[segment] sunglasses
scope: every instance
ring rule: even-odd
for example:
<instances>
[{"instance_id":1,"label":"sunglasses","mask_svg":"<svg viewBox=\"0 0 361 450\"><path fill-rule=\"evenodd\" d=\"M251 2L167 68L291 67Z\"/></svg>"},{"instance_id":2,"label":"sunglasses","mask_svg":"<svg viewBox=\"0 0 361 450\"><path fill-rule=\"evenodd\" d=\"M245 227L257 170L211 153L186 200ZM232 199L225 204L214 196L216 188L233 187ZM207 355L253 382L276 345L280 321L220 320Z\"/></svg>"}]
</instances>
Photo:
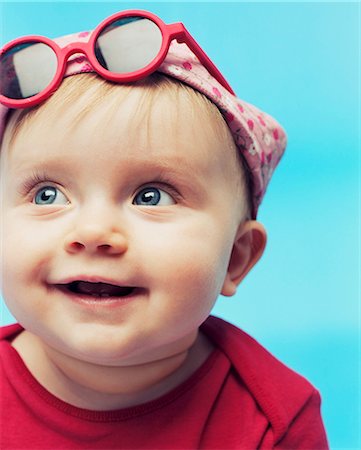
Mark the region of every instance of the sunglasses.
<instances>
[{"instance_id":1,"label":"sunglasses","mask_svg":"<svg viewBox=\"0 0 361 450\"><path fill-rule=\"evenodd\" d=\"M101 22L91 34L87 42L74 42L62 48L49 38L41 36L30 36L18 38L5 45L0 52L0 103L10 108L22 108L35 106L50 96L58 87L61 83L66 69L66 63L73 54L80 53L85 54L94 71L104 78L114 82L123 83L135 81L145 77L156 71L166 57L171 41L175 39L180 43L185 43L211 75L226 89L234 95L233 91L223 76L186 29L182 23L166 24L152 13L138 10L130 10L116 13Z\"/></svg>"}]
</instances>

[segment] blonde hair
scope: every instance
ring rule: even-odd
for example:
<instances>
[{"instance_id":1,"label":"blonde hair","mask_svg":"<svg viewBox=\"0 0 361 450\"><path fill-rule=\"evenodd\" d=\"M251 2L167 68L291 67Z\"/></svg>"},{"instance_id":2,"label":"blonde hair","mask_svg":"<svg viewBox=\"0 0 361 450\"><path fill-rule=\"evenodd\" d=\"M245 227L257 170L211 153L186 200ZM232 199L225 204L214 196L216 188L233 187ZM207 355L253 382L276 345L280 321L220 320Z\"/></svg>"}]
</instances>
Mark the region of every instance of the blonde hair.
<instances>
[{"instance_id":1,"label":"blonde hair","mask_svg":"<svg viewBox=\"0 0 361 450\"><path fill-rule=\"evenodd\" d=\"M235 144L229 129L219 109L204 95L185 84L165 75L156 72L146 78L129 84L119 84L110 82L101 78L93 73L80 74L65 78L59 88L42 104L32 108L17 111L13 120L9 119L10 135L7 145L11 146L22 129L32 124L34 120L41 117L41 121L48 120L55 120L58 115L64 113L69 117L69 132L79 124L87 115L106 100L107 110L105 120L110 119L135 86L142 87L142 97L135 111L133 111L134 120L144 121L149 124L149 118L152 106L161 93L166 93L175 102L185 101L190 106L191 116L187 119L191 120L203 110L206 120L202 121L202 126L209 128L209 132L215 134L220 142L224 142L225 157L234 159L234 174L228 174L237 177L237 192L234 197L239 199L237 206L240 212L240 220L246 220L250 218L251 208L248 169Z\"/></svg>"}]
</instances>

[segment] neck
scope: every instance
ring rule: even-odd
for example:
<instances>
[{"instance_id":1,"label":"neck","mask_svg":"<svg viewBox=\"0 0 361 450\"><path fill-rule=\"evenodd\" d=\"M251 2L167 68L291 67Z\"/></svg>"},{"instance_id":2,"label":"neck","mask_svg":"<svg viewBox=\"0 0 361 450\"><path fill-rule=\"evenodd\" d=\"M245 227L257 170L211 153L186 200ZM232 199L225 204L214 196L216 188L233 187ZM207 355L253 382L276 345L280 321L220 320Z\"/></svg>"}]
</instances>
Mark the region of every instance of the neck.
<instances>
[{"instance_id":1,"label":"neck","mask_svg":"<svg viewBox=\"0 0 361 450\"><path fill-rule=\"evenodd\" d=\"M43 344L39 338L31 333L24 331L13 341L12 345L19 353L29 370L39 383L51 393L62 400L74 406L92 410L111 410L124 408L147 402L159 397L177 386L184 381L202 365L209 355L213 348L206 337L199 333L195 334L191 342L178 352L157 360L138 365L122 366L111 366L99 365L75 359Z\"/></svg>"}]
</instances>

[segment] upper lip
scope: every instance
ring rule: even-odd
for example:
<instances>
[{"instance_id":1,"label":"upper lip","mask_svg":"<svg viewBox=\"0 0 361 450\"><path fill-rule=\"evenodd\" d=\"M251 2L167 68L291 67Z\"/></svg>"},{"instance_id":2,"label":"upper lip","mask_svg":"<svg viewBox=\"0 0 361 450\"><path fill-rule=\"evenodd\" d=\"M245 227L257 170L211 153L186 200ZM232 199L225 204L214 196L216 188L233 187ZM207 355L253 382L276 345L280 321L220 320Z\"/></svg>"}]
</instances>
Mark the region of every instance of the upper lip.
<instances>
[{"instance_id":1,"label":"upper lip","mask_svg":"<svg viewBox=\"0 0 361 450\"><path fill-rule=\"evenodd\" d=\"M94 283L99 283L110 284L116 286L134 286L132 283L124 282L124 280L121 281L106 277L95 275L76 275L78 276L73 276L61 278L57 280L52 280L48 281L48 285L67 285L72 283L81 281L85 282Z\"/></svg>"}]
</instances>

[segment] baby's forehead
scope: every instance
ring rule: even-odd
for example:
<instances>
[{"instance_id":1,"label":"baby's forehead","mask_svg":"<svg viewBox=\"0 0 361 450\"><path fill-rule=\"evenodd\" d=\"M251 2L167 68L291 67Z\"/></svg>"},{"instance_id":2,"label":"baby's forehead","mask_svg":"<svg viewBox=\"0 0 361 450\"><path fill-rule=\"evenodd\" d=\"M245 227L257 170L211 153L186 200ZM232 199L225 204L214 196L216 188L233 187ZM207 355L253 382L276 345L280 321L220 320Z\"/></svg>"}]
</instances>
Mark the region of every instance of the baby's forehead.
<instances>
[{"instance_id":1,"label":"baby's forehead","mask_svg":"<svg viewBox=\"0 0 361 450\"><path fill-rule=\"evenodd\" d=\"M64 155L77 143L83 146L91 145L95 140L98 144L100 153L103 145L110 145L115 148L119 147L133 157L136 153L139 158L150 153L155 157L179 160L183 157L211 159L227 159L232 151L233 140L217 108L190 91L179 89L145 89L141 86L128 89L117 89L117 93L106 92L101 99L92 99L85 90L75 102L63 102L59 105L48 104L31 113L20 126L14 121L10 125L17 136L12 138L12 145L17 141L25 145L30 141L37 141L39 149L49 147L54 140L62 142Z\"/></svg>"}]
</instances>

